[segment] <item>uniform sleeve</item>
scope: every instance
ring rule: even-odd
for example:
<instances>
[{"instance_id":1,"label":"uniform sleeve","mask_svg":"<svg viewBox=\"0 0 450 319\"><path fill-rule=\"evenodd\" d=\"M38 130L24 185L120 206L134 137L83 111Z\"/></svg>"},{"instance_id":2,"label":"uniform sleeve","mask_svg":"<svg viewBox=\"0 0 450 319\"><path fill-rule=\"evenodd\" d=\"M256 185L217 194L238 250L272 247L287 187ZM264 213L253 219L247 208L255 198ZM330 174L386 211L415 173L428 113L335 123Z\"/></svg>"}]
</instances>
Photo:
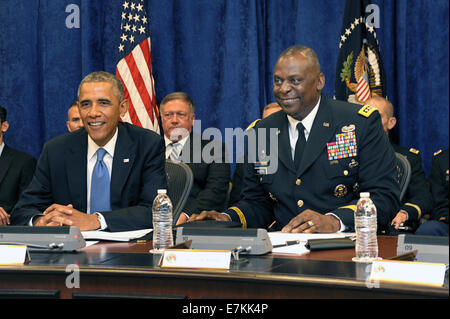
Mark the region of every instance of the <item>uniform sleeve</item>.
<instances>
[{"instance_id":1,"label":"uniform sleeve","mask_svg":"<svg viewBox=\"0 0 450 319\"><path fill-rule=\"evenodd\" d=\"M418 220L425 214L431 211L432 205L432 200L429 186L426 180L425 174L422 165L422 159L419 153L415 154L408 154L408 159L411 165L411 177L402 205L401 209L408 213L408 219L412 221Z\"/></svg>"},{"instance_id":2,"label":"uniform sleeve","mask_svg":"<svg viewBox=\"0 0 450 319\"><path fill-rule=\"evenodd\" d=\"M433 157L432 162L432 167L429 180L430 180L430 184L433 201L433 208L431 216L431 219L436 220L442 221L448 223L449 208L448 179L448 168L447 171L442 166L440 162L440 158L444 154L438 154Z\"/></svg>"}]
</instances>

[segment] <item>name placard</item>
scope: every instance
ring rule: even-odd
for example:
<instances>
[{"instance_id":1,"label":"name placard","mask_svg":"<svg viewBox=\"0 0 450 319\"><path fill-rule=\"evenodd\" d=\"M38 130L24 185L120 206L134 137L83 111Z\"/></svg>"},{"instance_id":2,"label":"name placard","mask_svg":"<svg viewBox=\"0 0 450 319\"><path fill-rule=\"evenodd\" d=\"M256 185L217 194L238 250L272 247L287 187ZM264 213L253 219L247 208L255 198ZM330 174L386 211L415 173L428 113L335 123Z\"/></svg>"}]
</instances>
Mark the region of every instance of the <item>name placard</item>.
<instances>
[{"instance_id":1,"label":"name placard","mask_svg":"<svg viewBox=\"0 0 450 319\"><path fill-rule=\"evenodd\" d=\"M26 245L0 245L0 265L22 265L30 260L29 254Z\"/></svg>"},{"instance_id":2,"label":"name placard","mask_svg":"<svg viewBox=\"0 0 450 319\"><path fill-rule=\"evenodd\" d=\"M370 281L383 281L413 284L435 286L439 287L443 285L446 267L445 264L439 263L410 262L404 261L390 261L385 260L381 261L373 261L370 277Z\"/></svg>"},{"instance_id":3,"label":"name placard","mask_svg":"<svg viewBox=\"0 0 450 319\"><path fill-rule=\"evenodd\" d=\"M230 269L231 251L225 250L207 250L185 249L165 249L160 262L160 267L165 268L191 268L214 269Z\"/></svg>"}]
</instances>

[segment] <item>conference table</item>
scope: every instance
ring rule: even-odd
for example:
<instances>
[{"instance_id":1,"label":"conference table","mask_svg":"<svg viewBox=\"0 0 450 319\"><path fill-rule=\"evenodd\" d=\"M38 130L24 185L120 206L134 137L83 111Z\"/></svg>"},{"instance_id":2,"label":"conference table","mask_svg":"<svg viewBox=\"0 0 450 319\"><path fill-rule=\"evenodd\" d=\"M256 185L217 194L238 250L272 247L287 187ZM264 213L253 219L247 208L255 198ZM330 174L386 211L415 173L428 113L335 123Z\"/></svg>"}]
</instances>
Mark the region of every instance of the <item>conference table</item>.
<instances>
[{"instance_id":1,"label":"conference table","mask_svg":"<svg viewBox=\"0 0 450 319\"><path fill-rule=\"evenodd\" d=\"M128 242L100 242L73 252L66 253L48 252L30 252L31 261L23 265L10 266L6 265L0 266L0 298L105 298L194 299L206 298L211 299L222 298L235 299L336 298L449 298L448 275L443 287L381 282L374 283L369 280L370 264L351 262L355 254L354 248L310 252L299 256L272 253L261 256L241 256L238 261L232 261L229 270L185 269L167 269L159 267L160 255L148 253L152 246L152 240ZM378 236L379 256L387 259L396 256L397 237ZM78 288L70 285L75 268L78 276Z\"/></svg>"}]
</instances>

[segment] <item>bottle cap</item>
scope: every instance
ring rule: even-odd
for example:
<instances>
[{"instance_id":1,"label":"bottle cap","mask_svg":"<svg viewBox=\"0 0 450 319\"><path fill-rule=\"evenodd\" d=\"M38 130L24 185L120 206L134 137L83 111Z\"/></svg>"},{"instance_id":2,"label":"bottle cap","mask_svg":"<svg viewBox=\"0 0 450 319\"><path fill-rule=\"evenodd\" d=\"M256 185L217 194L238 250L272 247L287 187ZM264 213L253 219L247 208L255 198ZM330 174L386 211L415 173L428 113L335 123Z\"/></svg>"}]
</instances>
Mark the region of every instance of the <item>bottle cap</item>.
<instances>
[{"instance_id":1,"label":"bottle cap","mask_svg":"<svg viewBox=\"0 0 450 319\"><path fill-rule=\"evenodd\" d=\"M366 198L370 197L370 192L362 192L361 191L360 196L362 199L363 197Z\"/></svg>"},{"instance_id":2,"label":"bottle cap","mask_svg":"<svg viewBox=\"0 0 450 319\"><path fill-rule=\"evenodd\" d=\"M158 189L157 192L159 194L166 194L167 192L167 190L165 189Z\"/></svg>"}]
</instances>

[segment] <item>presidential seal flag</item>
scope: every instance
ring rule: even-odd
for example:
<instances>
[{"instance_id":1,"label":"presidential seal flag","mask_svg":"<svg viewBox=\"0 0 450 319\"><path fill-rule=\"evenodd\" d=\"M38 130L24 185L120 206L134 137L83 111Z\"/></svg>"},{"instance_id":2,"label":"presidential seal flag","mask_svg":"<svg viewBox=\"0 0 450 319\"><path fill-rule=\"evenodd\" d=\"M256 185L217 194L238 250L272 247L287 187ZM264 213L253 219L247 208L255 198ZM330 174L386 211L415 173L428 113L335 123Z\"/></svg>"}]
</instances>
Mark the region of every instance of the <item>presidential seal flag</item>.
<instances>
[{"instance_id":1,"label":"presidential seal flag","mask_svg":"<svg viewBox=\"0 0 450 319\"><path fill-rule=\"evenodd\" d=\"M385 75L379 49L379 45L376 33L376 29L380 27L379 9L377 5L372 4L367 0L347 0L344 15L343 23L339 41L339 54L337 64L335 87L335 99L362 104L373 95L386 96Z\"/></svg>"},{"instance_id":2,"label":"presidential seal flag","mask_svg":"<svg viewBox=\"0 0 450 319\"><path fill-rule=\"evenodd\" d=\"M123 83L125 90L125 97L130 101L128 111L121 120L160 133L159 116L159 112L157 108L151 62L151 45L149 27L149 23L147 15L147 2L143 0L136 0L134 1L123 1L121 8L121 24L117 47L118 57L116 71L116 75Z\"/></svg>"}]
</instances>

